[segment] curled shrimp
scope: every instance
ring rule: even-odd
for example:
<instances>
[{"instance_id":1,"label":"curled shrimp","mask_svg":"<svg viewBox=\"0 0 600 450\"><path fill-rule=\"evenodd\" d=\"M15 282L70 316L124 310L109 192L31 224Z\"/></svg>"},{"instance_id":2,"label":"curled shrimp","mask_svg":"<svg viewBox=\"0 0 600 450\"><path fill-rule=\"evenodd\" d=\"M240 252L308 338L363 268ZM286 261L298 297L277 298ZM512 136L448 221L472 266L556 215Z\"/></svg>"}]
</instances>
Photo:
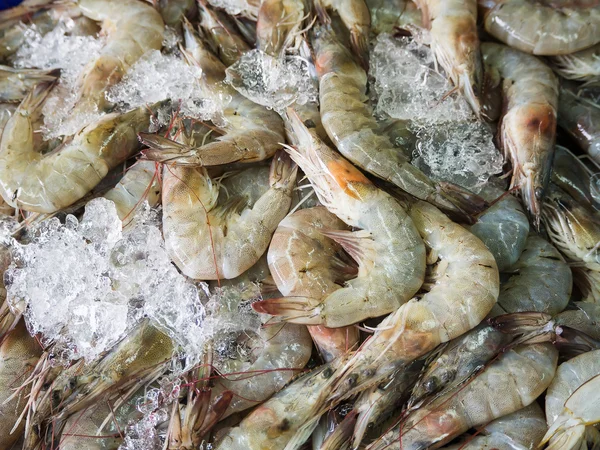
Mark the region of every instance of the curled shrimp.
<instances>
[{"instance_id":1,"label":"curled shrimp","mask_svg":"<svg viewBox=\"0 0 600 450\"><path fill-rule=\"evenodd\" d=\"M338 218L322 206L298 211L286 217L279 225L273 236L268 252L269 268L279 291L285 296L309 297L319 299L340 288L343 282L356 275L356 266L345 253L341 245L319 231L349 230L349 228ZM359 333L356 327L351 326L331 329L319 325L307 327L325 362L329 362L353 348L358 343Z\"/></svg>"},{"instance_id":2,"label":"curled shrimp","mask_svg":"<svg viewBox=\"0 0 600 450\"><path fill-rule=\"evenodd\" d=\"M597 26L600 22L600 7L595 0L579 2L570 0L547 1L517 0L478 0L484 11L484 25L487 32L502 42L521 51L537 55L554 55L569 54L586 48L600 42L600 30Z\"/></svg>"},{"instance_id":3,"label":"curled shrimp","mask_svg":"<svg viewBox=\"0 0 600 450\"><path fill-rule=\"evenodd\" d=\"M376 317L393 311L415 294L423 280L425 268L425 248L410 218L393 197L374 186L367 178L340 155L328 147L317 137L310 132L293 110L288 110L288 119L299 143L297 149L288 148L291 157L306 174L317 194L320 201L325 207L348 225L362 229L355 232L340 230L322 232L328 237L338 242L359 263L358 276L348 282L342 287L318 298L304 297L291 297L280 299L271 299L252 304L256 311L284 316L285 320L297 323L335 327L350 325L370 317Z\"/></svg>"},{"instance_id":4,"label":"curled shrimp","mask_svg":"<svg viewBox=\"0 0 600 450\"><path fill-rule=\"evenodd\" d=\"M428 405L413 412L396 427L369 446L368 450L415 450L434 446L439 447L473 427L485 424L495 419L517 411L530 404L548 387L556 371L558 352L550 343L520 345L504 353L467 384L455 390L450 390Z\"/></svg>"},{"instance_id":5,"label":"curled shrimp","mask_svg":"<svg viewBox=\"0 0 600 450\"><path fill-rule=\"evenodd\" d=\"M269 171L269 184L258 198L251 199L242 194L232 197L225 203L219 204L219 184L212 179L204 168L194 168L178 166L165 166L163 174L163 185L162 202L164 206L163 223L166 250L173 261L185 275L195 279L208 280L237 277L256 263L268 247L272 234L289 209L292 191L296 176L296 167L282 154L274 156L270 169L262 168L262 172Z\"/></svg>"},{"instance_id":6,"label":"curled shrimp","mask_svg":"<svg viewBox=\"0 0 600 450\"><path fill-rule=\"evenodd\" d=\"M42 82L51 82L57 79L58 75L58 71L54 71L31 69L17 69L7 66L0 66L0 102L13 102L20 101L38 84Z\"/></svg>"},{"instance_id":7,"label":"curled shrimp","mask_svg":"<svg viewBox=\"0 0 600 450\"><path fill-rule=\"evenodd\" d=\"M24 322L20 321L18 325L4 338L0 347L0 380L2 388L0 392L0 448L9 449L16 443L23 433L25 427L25 423L20 423L18 427L13 428L27 402L25 392L19 389L15 396L12 392L21 385L35 365L42 352L39 344L29 335Z\"/></svg>"},{"instance_id":8,"label":"curled shrimp","mask_svg":"<svg viewBox=\"0 0 600 450\"><path fill-rule=\"evenodd\" d=\"M257 48L271 55L277 55L293 45L295 40L300 34L303 22L307 14L307 6L303 0L289 0L285 1L275 0L263 0L261 4L259 11L257 23Z\"/></svg>"},{"instance_id":9,"label":"curled shrimp","mask_svg":"<svg viewBox=\"0 0 600 450\"><path fill-rule=\"evenodd\" d=\"M563 450L585 448L586 428L592 428L594 424L600 422L600 402L598 398L600 391L600 350L595 350L575 357L563 363L559 367L546 395L546 417L549 428L540 445L549 443L548 449L555 450Z\"/></svg>"},{"instance_id":10,"label":"curled shrimp","mask_svg":"<svg viewBox=\"0 0 600 450\"><path fill-rule=\"evenodd\" d=\"M413 2L409 0L365 0L369 9L371 18L371 32L376 35L384 33L392 33L400 29L414 28L418 28L422 26L422 15Z\"/></svg>"},{"instance_id":11,"label":"curled shrimp","mask_svg":"<svg viewBox=\"0 0 600 450\"><path fill-rule=\"evenodd\" d=\"M483 71L477 27L477 0L417 0L417 4L423 12L424 22L430 26L431 47L437 61L449 76L454 84L461 92L475 113L479 116L481 115L480 94L483 76Z\"/></svg>"},{"instance_id":12,"label":"curled shrimp","mask_svg":"<svg viewBox=\"0 0 600 450\"><path fill-rule=\"evenodd\" d=\"M411 164L403 152L394 146L387 135L382 132L369 107L366 103L367 74L337 38L330 27L320 26L313 28L312 44L316 54L316 67L319 77L320 111L324 128L342 155L364 170L394 184L417 198L431 202L446 210L463 215L480 212L483 208L483 201L473 194L453 185L435 183L422 172Z\"/></svg>"},{"instance_id":13,"label":"curled shrimp","mask_svg":"<svg viewBox=\"0 0 600 450\"><path fill-rule=\"evenodd\" d=\"M428 249L428 261L430 265L423 287L427 292L417 296L384 319L370 338L358 350L339 376L339 381L330 399L337 401L377 383L389 374L390 368L401 363L408 363L432 350L440 344L460 336L480 323L496 303L499 291L499 274L493 256L479 239L462 227L449 219L435 207L422 201L406 205L408 212Z\"/></svg>"},{"instance_id":14,"label":"curled shrimp","mask_svg":"<svg viewBox=\"0 0 600 450\"><path fill-rule=\"evenodd\" d=\"M525 248L519 260L507 270L507 274L512 274L508 280L501 285L498 303L507 313L530 311L535 311L555 315L565 309L571 295L572 283L572 277L571 270L562 256L554 246L541 237L534 235L530 235L526 242Z\"/></svg>"},{"instance_id":15,"label":"curled shrimp","mask_svg":"<svg viewBox=\"0 0 600 450\"><path fill-rule=\"evenodd\" d=\"M493 43L484 43L481 47L486 68L503 80L502 85L504 100L503 108L505 112L501 120L499 135L501 146L506 156L512 163L512 178L510 188L519 188L523 201L535 224L539 226L541 204L550 175L556 131L556 122L558 95L558 83L556 77L548 67L536 58L505 46Z\"/></svg>"},{"instance_id":16,"label":"curled shrimp","mask_svg":"<svg viewBox=\"0 0 600 450\"><path fill-rule=\"evenodd\" d=\"M595 81L600 79L600 44L596 44L595 46L570 54L557 56L550 58L551 67L562 77L567 79L581 81Z\"/></svg>"},{"instance_id":17,"label":"curled shrimp","mask_svg":"<svg viewBox=\"0 0 600 450\"><path fill-rule=\"evenodd\" d=\"M49 86L41 83L22 102L16 112L7 122L0 143L0 194L9 205L29 211L52 213L64 208L82 198L98 184L110 170L134 154L138 147L137 132L148 128L153 109L144 107L122 114L115 113L109 114L90 124L50 153L42 154L39 149L39 137L34 131L40 120L40 108L49 90Z\"/></svg>"},{"instance_id":18,"label":"curled shrimp","mask_svg":"<svg viewBox=\"0 0 600 450\"><path fill-rule=\"evenodd\" d=\"M466 435L462 438L462 442L442 448L445 450L473 450L484 449L509 450L517 449L524 450L534 450L542 439L546 430L546 425L544 413L539 405L535 402L530 405L515 412L494 420L480 429L476 435Z\"/></svg>"}]
</instances>

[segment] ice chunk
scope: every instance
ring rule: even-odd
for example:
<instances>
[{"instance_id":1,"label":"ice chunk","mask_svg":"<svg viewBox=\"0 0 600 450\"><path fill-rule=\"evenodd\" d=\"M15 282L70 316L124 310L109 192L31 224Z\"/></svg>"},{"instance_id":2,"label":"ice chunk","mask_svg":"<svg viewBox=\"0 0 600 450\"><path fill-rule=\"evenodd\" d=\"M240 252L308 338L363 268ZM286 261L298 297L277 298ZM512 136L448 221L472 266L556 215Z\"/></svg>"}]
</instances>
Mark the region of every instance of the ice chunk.
<instances>
[{"instance_id":1,"label":"ice chunk","mask_svg":"<svg viewBox=\"0 0 600 450\"><path fill-rule=\"evenodd\" d=\"M432 127L422 127L418 129L417 134L418 138L413 163L434 179L448 181L473 190L486 183L489 177L502 171L504 159L493 143L493 136L488 126L482 122L474 121L465 121L461 122L448 122Z\"/></svg>"},{"instance_id":2,"label":"ice chunk","mask_svg":"<svg viewBox=\"0 0 600 450\"><path fill-rule=\"evenodd\" d=\"M226 81L243 95L256 103L275 110L281 113L285 108L293 103L304 104L317 101L318 95L316 83L311 77L309 63L303 58L296 56L287 56L283 59L274 57L256 49L243 54L239 60L227 69Z\"/></svg>"},{"instance_id":3,"label":"ice chunk","mask_svg":"<svg viewBox=\"0 0 600 450\"><path fill-rule=\"evenodd\" d=\"M433 123L450 120L468 120L472 115L471 110L466 102L459 94L447 95L453 88L443 75L435 71L433 55L429 47L407 37L396 39L387 34L381 34L378 38L370 59L370 73L374 78L372 89L376 98L375 113L380 116L426 123Z\"/></svg>"},{"instance_id":4,"label":"ice chunk","mask_svg":"<svg viewBox=\"0 0 600 450\"><path fill-rule=\"evenodd\" d=\"M255 20L258 16L258 11L260 2L253 0L209 0L209 4L217 8L224 9L228 14L233 15L243 15L247 17Z\"/></svg>"},{"instance_id":5,"label":"ice chunk","mask_svg":"<svg viewBox=\"0 0 600 450\"><path fill-rule=\"evenodd\" d=\"M116 104L122 109L128 109L150 104L167 99L180 102L180 111L182 115L202 120L210 120L218 110L218 102L212 97L211 93L205 90L200 82L202 72L200 68L186 64L182 59L172 55L164 55L156 49L147 53L131 67L124 79L107 92L107 99L111 102Z\"/></svg>"}]
</instances>

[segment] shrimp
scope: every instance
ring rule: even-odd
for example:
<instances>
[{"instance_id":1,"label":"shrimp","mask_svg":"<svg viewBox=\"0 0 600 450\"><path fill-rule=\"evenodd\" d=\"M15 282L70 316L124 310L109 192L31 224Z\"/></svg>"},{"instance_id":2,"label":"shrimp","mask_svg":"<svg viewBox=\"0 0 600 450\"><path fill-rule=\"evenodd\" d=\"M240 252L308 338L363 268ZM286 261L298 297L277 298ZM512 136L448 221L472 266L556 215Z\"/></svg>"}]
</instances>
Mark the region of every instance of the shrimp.
<instances>
[{"instance_id":1,"label":"shrimp","mask_svg":"<svg viewBox=\"0 0 600 450\"><path fill-rule=\"evenodd\" d=\"M570 0L535 1L527 0L479 0L479 4L483 7L485 30L498 40L514 48L527 53L538 55L558 55L569 54L586 48L600 42L600 30L597 25L600 21L600 7L595 0L579 2L574 2Z\"/></svg>"},{"instance_id":2,"label":"shrimp","mask_svg":"<svg viewBox=\"0 0 600 450\"><path fill-rule=\"evenodd\" d=\"M206 280L235 278L251 267L267 249L273 232L290 207L292 191L296 176L297 169L283 154L277 154L272 161L269 176L269 187L251 204L245 195L232 197L224 204L218 205L219 185L212 180L204 168L194 168L178 166L165 166L163 177L163 189L162 198L164 207L163 228L166 249L171 259L185 275L195 279Z\"/></svg>"},{"instance_id":3,"label":"shrimp","mask_svg":"<svg viewBox=\"0 0 600 450\"><path fill-rule=\"evenodd\" d=\"M571 296L572 282L571 270L558 250L544 239L535 235L530 235L528 239L523 253L517 262L506 273L512 273L510 278L501 285L498 303L506 312L510 313L528 311L535 311L554 315L564 310Z\"/></svg>"},{"instance_id":4,"label":"shrimp","mask_svg":"<svg viewBox=\"0 0 600 450\"><path fill-rule=\"evenodd\" d=\"M116 207L118 216L122 220L124 228L131 224L138 209L143 206L143 202L147 201L149 207L155 207L158 203L160 199L161 189L160 182L158 178L156 164L150 161L140 160L130 167L117 185L104 194L103 197L114 202Z\"/></svg>"},{"instance_id":5,"label":"shrimp","mask_svg":"<svg viewBox=\"0 0 600 450\"><path fill-rule=\"evenodd\" d=\"M598 397L600 392L600 350L595 350L575 357L563 363L559 367L546 395L546 417L549 428L540 445L549 442L548 449L556 450L561 449L576 449L585 448L586 428L600 422L600 402Z\"/></svg>"},{"instance_id":6,"label":"shrimp","mask_svg":"<svg viewBox=\"0 0 600 450\"><path fill-rule=\"evenodd\" d=\"M501 145L506 157L510 159L512 164L512 178L510 188L519 188L524 203L536 226L539 226L541 204L550 175L555 142L558 95L558 83L556 77L548 67L536 58L505 46L493 43L484 43L481 47L486 69L496 73L503 80L504 106L505 111L498 134Z\"/></svg>"},{"instance_id":7,"label":"shrimp","mask_svg":"<svg viewBox=\"0 0 600 450\"><path fill-rule=\"evenodd\" d=\"M105 94L108 88L120 81L130 67L145 53L150 50L161 50L163 37L164 24L160 15L152 6L137 0L78 0L77 5L82 14L95 21L102 22L102 32L107 34L107 40L98 57L86 69L81 81L79 102L75 107L75 112L82 109L104 109L108 106Z\"/></svg>"},{"instance_id":8,"label":"shrimp","mask_svg":"<svg viewBox=\"0 0 600 450\"><path fill-rule=\"evenodd\" d=\"M242 37L228 21L226 17L218 14L206 5L205 1L199 0L198 4L200 16L200 21L199 26L207 40L212 50L221 60L227 66L229 66L237 61L242 54L250 50L251 48Z\"/></svg>"},{"instance_id":9,"label":"shrimp","mask_svg":"<svg viewBox=\"0 0 600 450\"><path fill-rule=\"evenodd\" d=\"M2 389L0 393L0 449L10 449L17 442L24 430L24 423L21 424L13 430L13 426L19 417L27 402L25 392L20 391L17 395L13 395L13 390L18 387L35 365L42 352L38 343L29 335L23 321L20 321L16 327L7 335L0 346L0 377Z\"/></svg>"},{"instance_id":10,"label":"shrimp","mask_svg":"<svg viewBox=\"0 0 600 450\"><path fill-rule=\"evenodd\" d=\"M331 386L336 369L344 362L343 358L320 367L296 380L250 413L239 425L229 430L215 445L215 450L278 450L298 448L300 444L306 441L318 423L318 416L315 416L321 400Z\"/></svg>"},{"instance_id":11,"label":"shrimp","mask_svg":"<svg viewBox=\"0 0 600 450\"><path fill-rule=\"evenodd\" d=\"M475 450L484 449L507 450L534 450L542 439L546 431L546 426L544 414L542 410L536 402L515 412L494 420L478 431L477 435L468 435L463 438L463 442L442 448L444 450Z\"/></svg>"},{"instance_id":12,"label":"shrimp","mask_svg":"<svg viewBox=\"0 0 600 450\"><path fill-rule=\"evenodd\" d=\"M551 184L551 190L544 207L542 216L551 242L556 246L571 264L574 276L574 281L583 295L586 301L600 301L600 249L598 245L600 241L600 224L596 214L579 204L570 196L559 188Z\"/></svg>"},{"instance_id":13,"label":"shrimp","mask_svg":"<svg viewBox=\"0 0 600 450\"><path fill-rule=\"evenodd\" d=\"M600 340L600 305L595 303L583 302L574 302L571 308L564 310L555 317L554 320L558 326L567 326L582 332L597 340Z\"/></svg>"},{"instance_id":14,"label":"shrimp","mask_svg":"<svg viewBox=\"0 0 600 450\"><path fill-rule=\"evenodd\" d=\"M27 38L28 25L35 26L36 31L43 35L53 30L61 18L60 14L56 14L55 8L48 9L44 8L40 9L38 8L34 11L27 11L27 16L17 18L0 23L0 60L5 60L14 55L23 44ZM24 22L17 20L22 18Z\"/></svg>"},{"instance_id":15,"label":"shrimp","mask_svg":"<svg viewBox=\"0 0 600 450\"><path fill-rule=\"evenodd\" d=\"M236 16L241 16L251 20L256 21L259 9L260 1L256 0L232 0L225 3L221 2L217 0L212 0L208 2L213 6L217 8L223 8L228 14Z\"/></svg>"},{"instance_id":16,"label":"shrimp","mask_svg":"<svg viewBox=\"0 0 600 450\"><path fill-rule=\"evenodd\" d=\"M270 158L280 147L285 138L282 120L276 112L254 103L223 82L225 78L225 67L214 55L207 50L194 32L189 22L184 22L185 52L188 63L198 65L202 70L206 89L215 93L214 98L221 102L223 126L219 128L224 134L213 141L199 147L174 141L155 134L140 133L140 140L151 148L145 152L145 156L149 159L161 162L171 162L178 165L209 166L238 162L255 162Z\"/></svg>"},{"instance_id":17,"label":"shrimp","mask_svg":"<svg viewBox=\"0 0 600 450\"><path fill-rule=\"evenodd\" d=\"M21 101L35 86L41 82L52 82L58 78L59 72L55 70L19 69L15 69L11 67L0 65L0 102L10 102Z\"/></svg>"},{"instance_id":18,"label":"shrimp","mask_svg":"<svg viewBox=\"0 0 600 450\"><path fill-rule=\"evenodd\" d=\"M423 13L424 23L430 27L431 47L437 61L449 76L454 84L461 92L477 116L481 115L480 97L483 75L483 71L479 40L477 30L477 0L416 0Z\"/></svg>"},{"instance_id":19,"label":"shrimp","mask_svg":"<svg viewBox=\"0 0 600 450\"><path fill-rule=\"evenodd\" d=\"M555 374L558 356L558 352L550 343L520 345L504 353L467 384L456 390L450 390L430 404L413 412L399 425L368 447L368 450L414 450L428 448L432 446L439 447L473 427L485 424L495 419L517 411L534 402L537 397L545 391Z\"/></svg>"},{"instance_id":20,"label":"shrimp","mask_svg":"<svg viewBox=\"0 0 600 450\"><path fill-rule=\"evenodd\" d=\"M554 71L558 73L561 77L572 80L583 81L595 81L600 79L600 44L596 44L595 46L573 53L565 55L561 55L550 58L550 64Z\"/></svg>"},{"instance_id":21,"label":"shrimp","mask_svg":"<svg viewBox=\"0 0 600 450\"><path fill-rule=\"evenodd\" d=\"M366 99L367 76L365 72L354 60L349 52L338 40L329 27L313 27L312 43L316 54L316 67L319 78L320 110L324 128L342 155L364 170L394 184L417 198L431 202L444 209L456 213L467 214L480 212L483 204L477 204L478 197L455 186L449 189L444 185L434 182L410 163L407 157L393 145L388 136L382 133L368 105L364 103Z\"/></svg>"},{"instance_id":22,"label":"shrimp","mask_svg":"<svg viewBox=\"0 0 600 450\"><path fill-rule=\"evenodd\" d=\"M488 183L479 194L489 202L500 199L478 217L476 223L469 227L470 231L482 241L494 256L500 272L503 272L516 263L525 247L530 228L528 219L520 203L517 198Z\"/></svg>"},{"instance_id":23,"label":"shrimp","mask_svg":"<svg viewBox=\"0 0 600 450\"><path fill-rule=\"evenodd\" d=\"M165 25L180 30L182 19L187 16L195 16L197 7L196 5L196 1L192 0L158 0L157 6Z\"/></svg>"},{"instance_id":24,"label":"shrimp","mask_svg":"<svg viewBox=\"0 0 600 450\"><path fill-rule=\"evenodd\" d=\"M41 106L51 86L41 83L22 102L16 112L6 124L0 143L0 194L9 205L29 211L48 213L53 213L70 205L82 198L98 184L110 170L134 154L138 147L137 132L148 128L151 114L161 105L155 105L150 108L142 107L123 114L114 113L108 114L90 124L50 153L43 154L38 151L40 144L34 130L39 123Z\"/></svg>"},{"instance_id":25,"label":"shrimp","mask_svg":"<svg viewBox=\"0 0 600 450\"><path fill-rule=\"evenodd\" d=\"M277 55L284 52L295 43L294 42L301 32L302 24L307 14L307 6L303 0L288 0L284 1L276 0L263 0L261 4L259 11L257 23L257 48L271 55Z\"/></svg>"},{"instance_id":26,"label":"shrimp","mask_svg":"<svg viewBox=\"0 0 600 450\"><path fill-rule=\"evenodd\" d=\"M423 366L423 361L417 360L405 367L401 367L389 376L388 379L378 385L366 390L361 393L355 403L355 409L358 413L358 417L354 430L352 442L352 448L358 448L368 430L373 430L377 425L382 423L403 406L410 396L410 389Z\"/></svg>"},{"instance_id":27,"label":"shrimp","mask_svg":"<svg viewBox=\"0 0 600 450\"><path fill-rule=\"evenodd\" d=\"M600 105L579 96L574 90L574 86L563 82L560 91L559 105L558 112L558 125L570 134L584 151L597 163L600 164Z\"/></svg>"},{"instance_id":28,"label":"shrimp","mask_svg":"<svg viewBox=\"0 0 600 450\"><path fill-rule=\"evenodd\" d=\"M279 291L284 295L320 299L341 288L342 283L356 275L356 266L344 252L340 245L320 231L350 230L343 222L322 206L298 211L286 217L279 225L273 236L268 252L269 268ZM308 328L325 362L329 362L342 355L355 346L359 339L358 329L352 326L332 329L317 325Z\"/></svg>"},{"instance_id":29,"label":"shrimp","mask_svg":"<svg viewBox=\"0 0 600 450\"><path fill-rule=\"evenodd\" d=\"M584 164L582 160L566 148L561 146L556 146L551 181L571 196L578 202L592 210L600 208L600 197L594 172L598 170L593 164L591 168Z\"/></svg>"},{"instance_id":30,"label":"shrimp","mask_svg":"<svg viewBox=\"0 0 600 450\"><path fill-rule=\"evenodd\" d=\"M412 1L406 0L365 0L370 12L371 20L371 31L375 36L384 33L392 33L399 29L421 28L422 24L422 18L420 12Z\"/></svg>"},{"instance_id":31,"label":"shrimp","mask_svg":"<svg viewBox=\"0 0 600 450\"><path fill-rule=\"evenodd\" d=\"M298 148L287 148L292 158L306 174L316 192L321 203L346 224L362 230L356 232L341 230L322 232L325 236L338 242L359 264L357 277L347 282L345 286L319 298L305 297L287 297L256 302L252 306L259 312L284 316L284 320L311 325L321 325L334 328L353 324L370 317L376 317L392 312L414 295L422 283L425 272L425 249L422 241L410 218L393 197L376 187L358 170L309 131L295 112L289 108L288 120L298 141Z\"/></svg>"}]
</instances>

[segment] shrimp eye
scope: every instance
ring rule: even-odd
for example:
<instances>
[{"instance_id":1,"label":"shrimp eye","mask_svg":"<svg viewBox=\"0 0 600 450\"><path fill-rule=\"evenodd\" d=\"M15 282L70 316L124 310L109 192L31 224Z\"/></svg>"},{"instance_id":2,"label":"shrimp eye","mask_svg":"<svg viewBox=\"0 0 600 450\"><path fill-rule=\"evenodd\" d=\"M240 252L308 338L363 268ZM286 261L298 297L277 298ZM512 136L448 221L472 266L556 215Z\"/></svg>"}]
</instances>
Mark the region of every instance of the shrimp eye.
<instances>
[{"instance_id":1,"label":"shrimp eye","mask_svg":"<svg viewBox=\"0 0 600 450\"><path fill-rule=\"evenodd\" d=\"M77 386L77 379L75 378L71 378L69 381L69 390L74 391Z\"/></svg>"},{"instance_id":2,"label":"shrimp eye","mask_svg":"<svg viewBox=\"0 0 600 450\"><path fill-rule=\"evenodd\" d=\"M446 383L450 382L453 378L453 373L451 372L443 372L441 376L441 379L442 383Z\"/></svg>"},{"instance_id":3,"label":"shrimp eye","mask_svg":"<svg viewBox=\"0 0 600 450\"><path fill-rule=\"evenodd\" d=\"M313 120L309 119L305 120L307 121L304 121L304 125L309 129L311 128L315 128L316 126L315 122Z\"/></svg>"},{"instance_id":4,"label":"shrimp eye","mask_svg":"<svg viewBox=\"0 0 600 450\"><path fill-rule=\"evenodd\" d=\"M542 187L536 187L535 190L535 196L537 200L541 200L543 198L544 190Z\"/></svg>"},{"instance_id":5,"label":"shrimp eye","mask_svg":"<svg viewBox=\"0 0 600 450\"><path fill-rule=\"evenodd\" d=\"M437 389L438 383L436 378L434 378L427 380L424 384L424 386L425 390L429 393L433 392Z\"/></svg>"},{"instance_id":6,"label":"shrimp eye","mask_svg":"<svg viewBox=\"0 0 600 450\"><path fill-rule=\"evenodd\" d=\"M328 368L324 370L322 376L326 379L332 376L333 372L334 371L330 368Z\"/></svg>"}]
</instances>

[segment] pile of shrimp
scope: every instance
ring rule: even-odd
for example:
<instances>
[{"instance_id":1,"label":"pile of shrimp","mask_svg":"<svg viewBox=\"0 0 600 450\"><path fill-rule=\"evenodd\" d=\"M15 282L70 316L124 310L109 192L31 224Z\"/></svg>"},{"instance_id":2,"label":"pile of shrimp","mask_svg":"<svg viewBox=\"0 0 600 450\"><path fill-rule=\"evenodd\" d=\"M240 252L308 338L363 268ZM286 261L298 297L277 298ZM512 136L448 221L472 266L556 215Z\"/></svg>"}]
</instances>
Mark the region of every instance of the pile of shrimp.
<instances>
[{"instance_id":1,"label":"pile of shrimp","mask_svg":"<svg viewBox=\"0 0 600 450\"><path fill-rule=\"evenodd\" d=\"M100 196L113 202L125 229L145 207L156 211L170 262L192 283L204 282L211 292L231 292L211 306L234 317L243 309L253 312L259 326L224 330L206 343L200 363L183 365L186 356L161 325L146 317L96 360L58 364L51 342L30 333L25 306L9 296L10 278L0 278L0 450L117 449L125 450L462 449L600 449L600 159L600 1L592 0L26 0L0 13L0 219L12 224L0 241L0 272L20 261L12 243L28 244L33 229L50 218L81 215L87 202ZM392 39L414 39L431 47L437 70L454 87L441 98L463 98L476 119L495 129L495 144L505 158L504 173L474 191L447 180L433 179L410 162L416 140L404 122L376 116L369 86L369 54L378 35L386 33ZM90 118L75 134L46 140L42 134L48 98L60 95L61 70L15 64L17 54L36 30L41 36L68 22L67 34L101 39L101 48L80 72L72 114ZM191 67L218 110L211 120L181 111L181 99L169 98L132 109L111 102L110 93L149 52L162 52ZM277 60L291 57L303 59L318 97L275 110L242 95L233 66L251 50Z\"/></svg>"}]
</instances>

